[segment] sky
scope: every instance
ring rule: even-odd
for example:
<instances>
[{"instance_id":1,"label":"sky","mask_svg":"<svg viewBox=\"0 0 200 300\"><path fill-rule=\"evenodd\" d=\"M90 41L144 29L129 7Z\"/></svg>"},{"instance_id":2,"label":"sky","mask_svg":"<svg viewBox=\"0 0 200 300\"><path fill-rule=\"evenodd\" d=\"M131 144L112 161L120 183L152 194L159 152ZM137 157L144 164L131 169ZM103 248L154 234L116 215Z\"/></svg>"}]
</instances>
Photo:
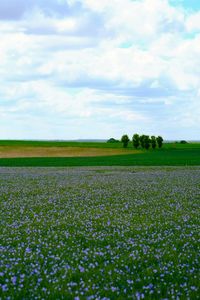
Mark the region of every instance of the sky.
<instances>
[{"instance_id":1,"label":"sky","mask_svg":"<svg viewBox=\"0 0 200 300\"><path fill-rule=\"evenodd\" d=\"M126 133L131 138L134 133L154 135L160 135L167 140L200 140L200 1L195 0L42 0L9 0L0 2L0 139L96 139L119 138Z\"/></svg>"}]
</instances>

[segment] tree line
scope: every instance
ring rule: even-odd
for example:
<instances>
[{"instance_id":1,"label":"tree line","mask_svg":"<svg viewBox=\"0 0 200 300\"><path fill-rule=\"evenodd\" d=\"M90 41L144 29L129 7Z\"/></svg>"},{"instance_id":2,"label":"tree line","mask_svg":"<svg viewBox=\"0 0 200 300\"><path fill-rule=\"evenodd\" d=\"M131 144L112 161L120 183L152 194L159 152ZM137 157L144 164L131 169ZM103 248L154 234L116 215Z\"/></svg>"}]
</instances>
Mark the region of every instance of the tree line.
<instances>
[{"instance_id":1,"label":"tree line","mask_svg":"<svg viewBox=\"0 0 200 300\"><path fill-rule=\"evenodd\" d=\"M161 148L163 144L163 139L161 136L155 137L157 136L151 136L151 137L148 135L140 135L136 133L136 134L133 135L132 139L132 143L134 148L137 149L140 147L147 150L151 147L153 148L151 149L155 149L156 147ZM125 134L121 137L121 141L122 143L124 148L127 148L128 144L130 140L127 134Z\"/></svg>"}]
</instances>

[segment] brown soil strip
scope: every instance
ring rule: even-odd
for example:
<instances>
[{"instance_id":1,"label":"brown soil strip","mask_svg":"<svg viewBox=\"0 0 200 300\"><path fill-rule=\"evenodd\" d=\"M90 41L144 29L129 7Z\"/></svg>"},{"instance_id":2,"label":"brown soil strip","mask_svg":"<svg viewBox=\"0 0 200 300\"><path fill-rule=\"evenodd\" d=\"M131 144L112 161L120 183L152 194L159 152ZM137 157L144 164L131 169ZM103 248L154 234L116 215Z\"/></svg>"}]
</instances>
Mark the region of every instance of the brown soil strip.
<instances>
[{"instance_id":1,"label":"brown soil strip","mask_svg":"<svg viewBox=\"0 0 200 300\"><path fill-rule=\"evenodd\" d=\"M95 148L72 147L26 147L20 146L16 147L8 146L4 146L0 147L0 158L4 158L27 157L80 157L103 156L113 155L128 154L135 154L143 152L138 150L117 149Z\"/></svg>"}]
</instances>

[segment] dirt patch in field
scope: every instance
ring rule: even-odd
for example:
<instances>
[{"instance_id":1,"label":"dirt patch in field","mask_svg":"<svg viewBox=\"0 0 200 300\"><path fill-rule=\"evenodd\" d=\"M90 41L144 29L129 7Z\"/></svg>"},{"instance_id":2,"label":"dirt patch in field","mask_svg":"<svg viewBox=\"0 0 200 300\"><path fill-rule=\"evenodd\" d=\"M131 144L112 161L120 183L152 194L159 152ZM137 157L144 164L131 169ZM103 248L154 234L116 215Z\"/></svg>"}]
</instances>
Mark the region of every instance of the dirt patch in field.
<instances>
[{"instance_id":1,"label":"dirt patch in field","mask_svg":"<svg viewBox=\"0 0 200 300\"><path fill-rule=\"evenodd\" d=\"M28 157L80 157L103 156L114 155L127 154L135 154L143 152L138 150L117 149L95 148L73 147L22 147L2 146L4 147L0 147L0 158L5 158Z\"/></svg>"}]
</instances>

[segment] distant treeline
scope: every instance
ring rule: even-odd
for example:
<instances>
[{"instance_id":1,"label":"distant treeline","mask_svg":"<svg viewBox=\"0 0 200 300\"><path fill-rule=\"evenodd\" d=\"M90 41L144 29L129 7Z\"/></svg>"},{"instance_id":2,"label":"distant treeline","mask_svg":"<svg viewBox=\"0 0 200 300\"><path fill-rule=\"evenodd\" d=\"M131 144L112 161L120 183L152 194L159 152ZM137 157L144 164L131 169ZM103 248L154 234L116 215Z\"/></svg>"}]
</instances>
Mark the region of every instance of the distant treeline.
<instances>
[{"instance_id":1,"label":"distant treeline","mask_svg":"<svg viewBox=\"0 0 200 300\"><path fill-rule=\"evenodd\" d=\"M163 144L163 138L160 136L156 137L156 136L142 135L140 135L136 133L136 134L133 135L132 139L132 143L134 148L137 149L140 147L147 150L151 147L153 149L157 148L155 147L161 148ZM122 143L124 148L127 148L128 144L130 140L128 135L126 134L125 134L121 137L121 141ZM120 141L113 138L110 138L107 142L113 143L120 142Z\"/></svg>"}]
</instances>

